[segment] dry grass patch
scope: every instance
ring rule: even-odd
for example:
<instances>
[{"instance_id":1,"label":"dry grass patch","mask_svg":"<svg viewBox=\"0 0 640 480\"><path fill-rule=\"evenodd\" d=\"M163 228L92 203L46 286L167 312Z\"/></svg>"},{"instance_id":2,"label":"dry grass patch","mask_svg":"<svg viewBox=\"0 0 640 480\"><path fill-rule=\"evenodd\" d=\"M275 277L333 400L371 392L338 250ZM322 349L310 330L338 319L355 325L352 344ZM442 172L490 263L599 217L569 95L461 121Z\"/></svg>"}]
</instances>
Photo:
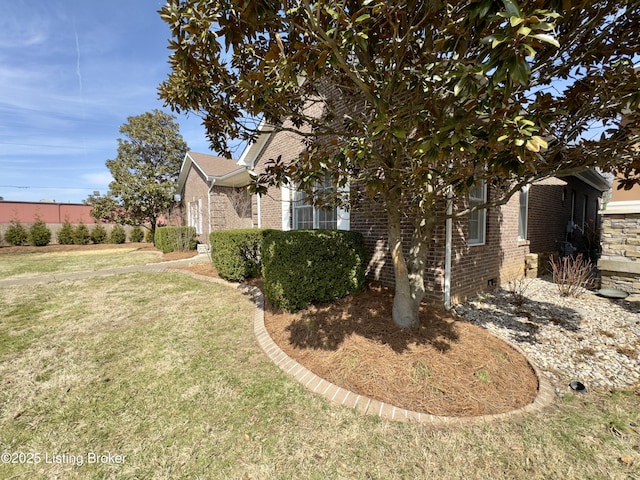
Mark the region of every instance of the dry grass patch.
<instances>
[{"instance_id":1,"label":"dry grass patch","mask_svg":"<svg viewBox=\"0 0 640 480\"><path fill-rule=\"evenodd\" d=\"M0 289L0 333L21 340L22 346L0 353L0 452L28 452L85 456L90 452L120 454L127 459L121 464L0 464L0 478L121 479L229 478L276 479L353 479L400 480L410 478L546 479L639 478L640 472L639 397L631 392L570 395L555 408L514 421L469 427L434 430L423 425L388 422L327 403L285 375L260 351L253 336L253 306L249 299L232 289L193 279L177 272L96 278L80 282L50 283L27 289L13 287ZM428 363L417 361L412 366L412 381L420 383L434 376ZM363 359L355 355L344 360L345 368L355 368ZM38 310L27 311L32 304L39 304Z\"/></svg>"},{"instance_id":2,"label":"dry grass patch","mask_svg":"<svg viewBox=\"0 0 640 480\"><path fill-rule=\"evenodd\" d=\"M6 247L0 248L0 280L4 280L48 275L56 273L66 273L84 271L91 271L135 265L143 265L147 263L159 261L161 257L160 252L152 248L142 247L138 244L127 244L125 245L95 245L81 246L57 245L45 247Z\"/></svg>"}]
</instances>

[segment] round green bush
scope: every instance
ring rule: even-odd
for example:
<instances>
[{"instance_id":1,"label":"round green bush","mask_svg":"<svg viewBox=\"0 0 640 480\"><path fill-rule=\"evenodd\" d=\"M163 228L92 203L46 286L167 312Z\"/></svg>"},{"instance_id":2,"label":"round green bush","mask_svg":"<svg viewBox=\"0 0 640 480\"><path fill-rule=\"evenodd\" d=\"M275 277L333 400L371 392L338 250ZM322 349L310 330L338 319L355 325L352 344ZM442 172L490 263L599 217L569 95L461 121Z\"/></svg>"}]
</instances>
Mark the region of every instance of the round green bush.
<instances>
[{"instance_id":1,"label":"round green bush","mask_svg":"<svg viewBox=\"0 0 640 480\"><path fill-rule=\"evenodd\" d=\"M57 234L58 243L62 245L72 245L74 242L74 229L68 219L65 219L61 228Z\"/></svg>"},{"instance_id":2,"label":"round green bush","mask_svg":"<svg viewBox=\"0 0 640 480\"><path fill-rule=\"evenodd\" d=\"M77 245L85 245L89 244L91 238L89 230L87 226L83 223L79 223L74 230L73 235L73 243Z\"/></svg>"},{"instance_id":3,"label":"round green bush","mask_svg":"<svg viewBox=\"0 0 640 480\"><path fill-rule=\"evenodd\" d=\"M142 242L144 238L144 234L142 230L139 226L134 226L130 232L129 237L131 242L136 243Z\"/></svg>"},{"instance_id":4,"label":"round green bush","mask_svg":"<svg viewBox=\"0 0 640 480\"><path fill-rule=\"evenodd\" d=\"M52 235L50 230L47 226L44 221L39 219L33 224L32 224L29 230L29 240L32 245L37 246L45 246L49 244L51 240Z\"/></svg>"},{"instance_id":5,"label":"round green bush","mask_svg":"<svg viewBox=\"0 0 640 480\"><path fill-rule=\"evenodd\" d=\"M113 244L121 244L125 243L126 239L126 233L123 227L119 225L115 225L111 231L109 238L109 242Z\"/></svg>"},{"instance_id":6,"label":"round green bush","mask_svg":"<svg viewBox=\"0 0 640 480\"><path fill-rule=\"evenodd\" d=\"M263 240L261 250L263 283L265 296L273 306L292 312L300 310L313 303L333 301L365 287L365 271L369 256L364 244L364 239L361 233L352 231L326 230L272 231Z\"/></svg>"},{"instance_id":7,"label":"round green bush","mask_svg":"<svg viewBox=\"0 0 640 480\"><path fill-rule=\"evenodd\" d=\"M107 237L107 233L105 228L101 224L96 224L91 231L91 239L94 244L101 244L105 243Z\"/></svg>"},{"instance_id":8,"label":"round green bush","mask_svg":"<svg viewBox=\"0 0 640 480\"><path fill-rule=\"evenodd\" d=\"M13 246L17 246L24 245L27 241L28 237L28 233L26 229L20 222L16 221L11 221L9 226L5 234L5 239L9 244Z\"/></svg>"}]
</instances>

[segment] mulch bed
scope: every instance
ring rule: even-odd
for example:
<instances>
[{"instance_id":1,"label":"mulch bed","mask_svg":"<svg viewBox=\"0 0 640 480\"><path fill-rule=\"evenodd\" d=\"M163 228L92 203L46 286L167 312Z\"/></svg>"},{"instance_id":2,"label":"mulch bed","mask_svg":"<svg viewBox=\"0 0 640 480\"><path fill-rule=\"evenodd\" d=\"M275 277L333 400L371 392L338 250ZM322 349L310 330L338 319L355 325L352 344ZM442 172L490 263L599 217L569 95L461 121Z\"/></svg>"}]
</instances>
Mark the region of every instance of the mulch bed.
<instances>
[{"instance_id":1,"label":"mulch bed","mask_svg":"<svg viewBox=\"0 0 640 480\"><path fill-rule=\"evenodd\" d=\"M421 312L421 326L416 329L399 329L391 321L392 291L381 287L371 287L365 291L331 304L314 306L296 314L281 313L268 306L265 315L265 325L273 340L290 356L321 377L351 391L410 410L445 416L474 416L507 412L530 404L537 394L538 382L533 370L523 355L484 329L454 317L445 311L424 305Z\"/></svg>"}]
</instances>

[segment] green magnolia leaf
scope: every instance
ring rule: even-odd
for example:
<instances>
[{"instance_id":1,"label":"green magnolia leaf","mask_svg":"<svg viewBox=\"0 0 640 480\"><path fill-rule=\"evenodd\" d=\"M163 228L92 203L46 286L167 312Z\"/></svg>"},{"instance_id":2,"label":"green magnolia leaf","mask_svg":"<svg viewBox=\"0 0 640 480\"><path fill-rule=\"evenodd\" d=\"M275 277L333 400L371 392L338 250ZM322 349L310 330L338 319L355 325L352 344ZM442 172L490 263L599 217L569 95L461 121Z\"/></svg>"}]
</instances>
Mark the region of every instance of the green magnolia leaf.
<instances>
[{"instance_id":1,"label":"green magnolia leaf","mask_svg":"<svg viewBox=\"0 0 640 480\"><path fill-rule=\"evenodd\" d=\"M525 36L529 35L532 30L528 27L525 26L521 27L520 27L517 32L521 35Z\"/></svg>"},{"instance_id":2,"label":"green magnolia leaf","mask_svg":"<svg viewBox=\"0 0 640 480\"><path fill-rule=\"evenodd\" d=\"M521 12L517 4L518 3L511 0L503 0L503 3L506 11L509 15L519 17L521 16Z\"/></svg>"},{"instance_id":3,"label":"green magnolia leaf","mask_svg":"<svg viewBox=\"0 0 640 480\"><path fill-rule=\"evenodd\" d=\"M391 127L391 132L393 136L399 139L405 139L406 137L406 133L402 127L398 126L393 126L395 127Z\"/></svg>"},{"instance_id":4,"label":"green magnolia leaf","mask_svg":"<svg viewBox=\"0 0 640 480\"><path fill-rule=\"evenodd\" d=\"M513 27L519 25L524 22L524 19L520 17L516 16L511 16L509 20L510 20L510 25Z\"/></svg>"},{"instance_id":5,"label":"green magnolia leaf","mask_svg":"<svg viewBox=\"0 0 640 480\"><path fill-rule=\"evenodd\" d=\"M559 48L560 46L559 42L552 36L547 34L533 34L532 37L555 46Z\"/></svg>"}]
</instances>

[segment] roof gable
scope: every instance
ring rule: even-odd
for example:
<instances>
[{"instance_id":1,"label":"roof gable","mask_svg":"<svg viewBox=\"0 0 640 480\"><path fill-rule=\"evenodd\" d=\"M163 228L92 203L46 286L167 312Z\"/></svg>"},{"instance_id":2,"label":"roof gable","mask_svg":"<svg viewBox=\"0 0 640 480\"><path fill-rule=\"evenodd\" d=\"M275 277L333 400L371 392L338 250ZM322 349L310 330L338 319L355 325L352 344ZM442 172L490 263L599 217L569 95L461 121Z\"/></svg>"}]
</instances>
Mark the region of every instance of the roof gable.
<instances>
[{"instance_id":1,"label":"roof gable","mask_svg":"<svg viewBox=\"0 0 640 480\"><path fill-rule=\"evenodd\" d=\"M193 152L187 152L183 161L178 179L178 192L182 195L185 184L192 168L196 169L205 180L207 184L215 183L224 186L239 186L243 184L247 185L249 177L245 167L243 165L239 165L237 160L229 159L218 156Z\"/></svg>"}]
</instances>

